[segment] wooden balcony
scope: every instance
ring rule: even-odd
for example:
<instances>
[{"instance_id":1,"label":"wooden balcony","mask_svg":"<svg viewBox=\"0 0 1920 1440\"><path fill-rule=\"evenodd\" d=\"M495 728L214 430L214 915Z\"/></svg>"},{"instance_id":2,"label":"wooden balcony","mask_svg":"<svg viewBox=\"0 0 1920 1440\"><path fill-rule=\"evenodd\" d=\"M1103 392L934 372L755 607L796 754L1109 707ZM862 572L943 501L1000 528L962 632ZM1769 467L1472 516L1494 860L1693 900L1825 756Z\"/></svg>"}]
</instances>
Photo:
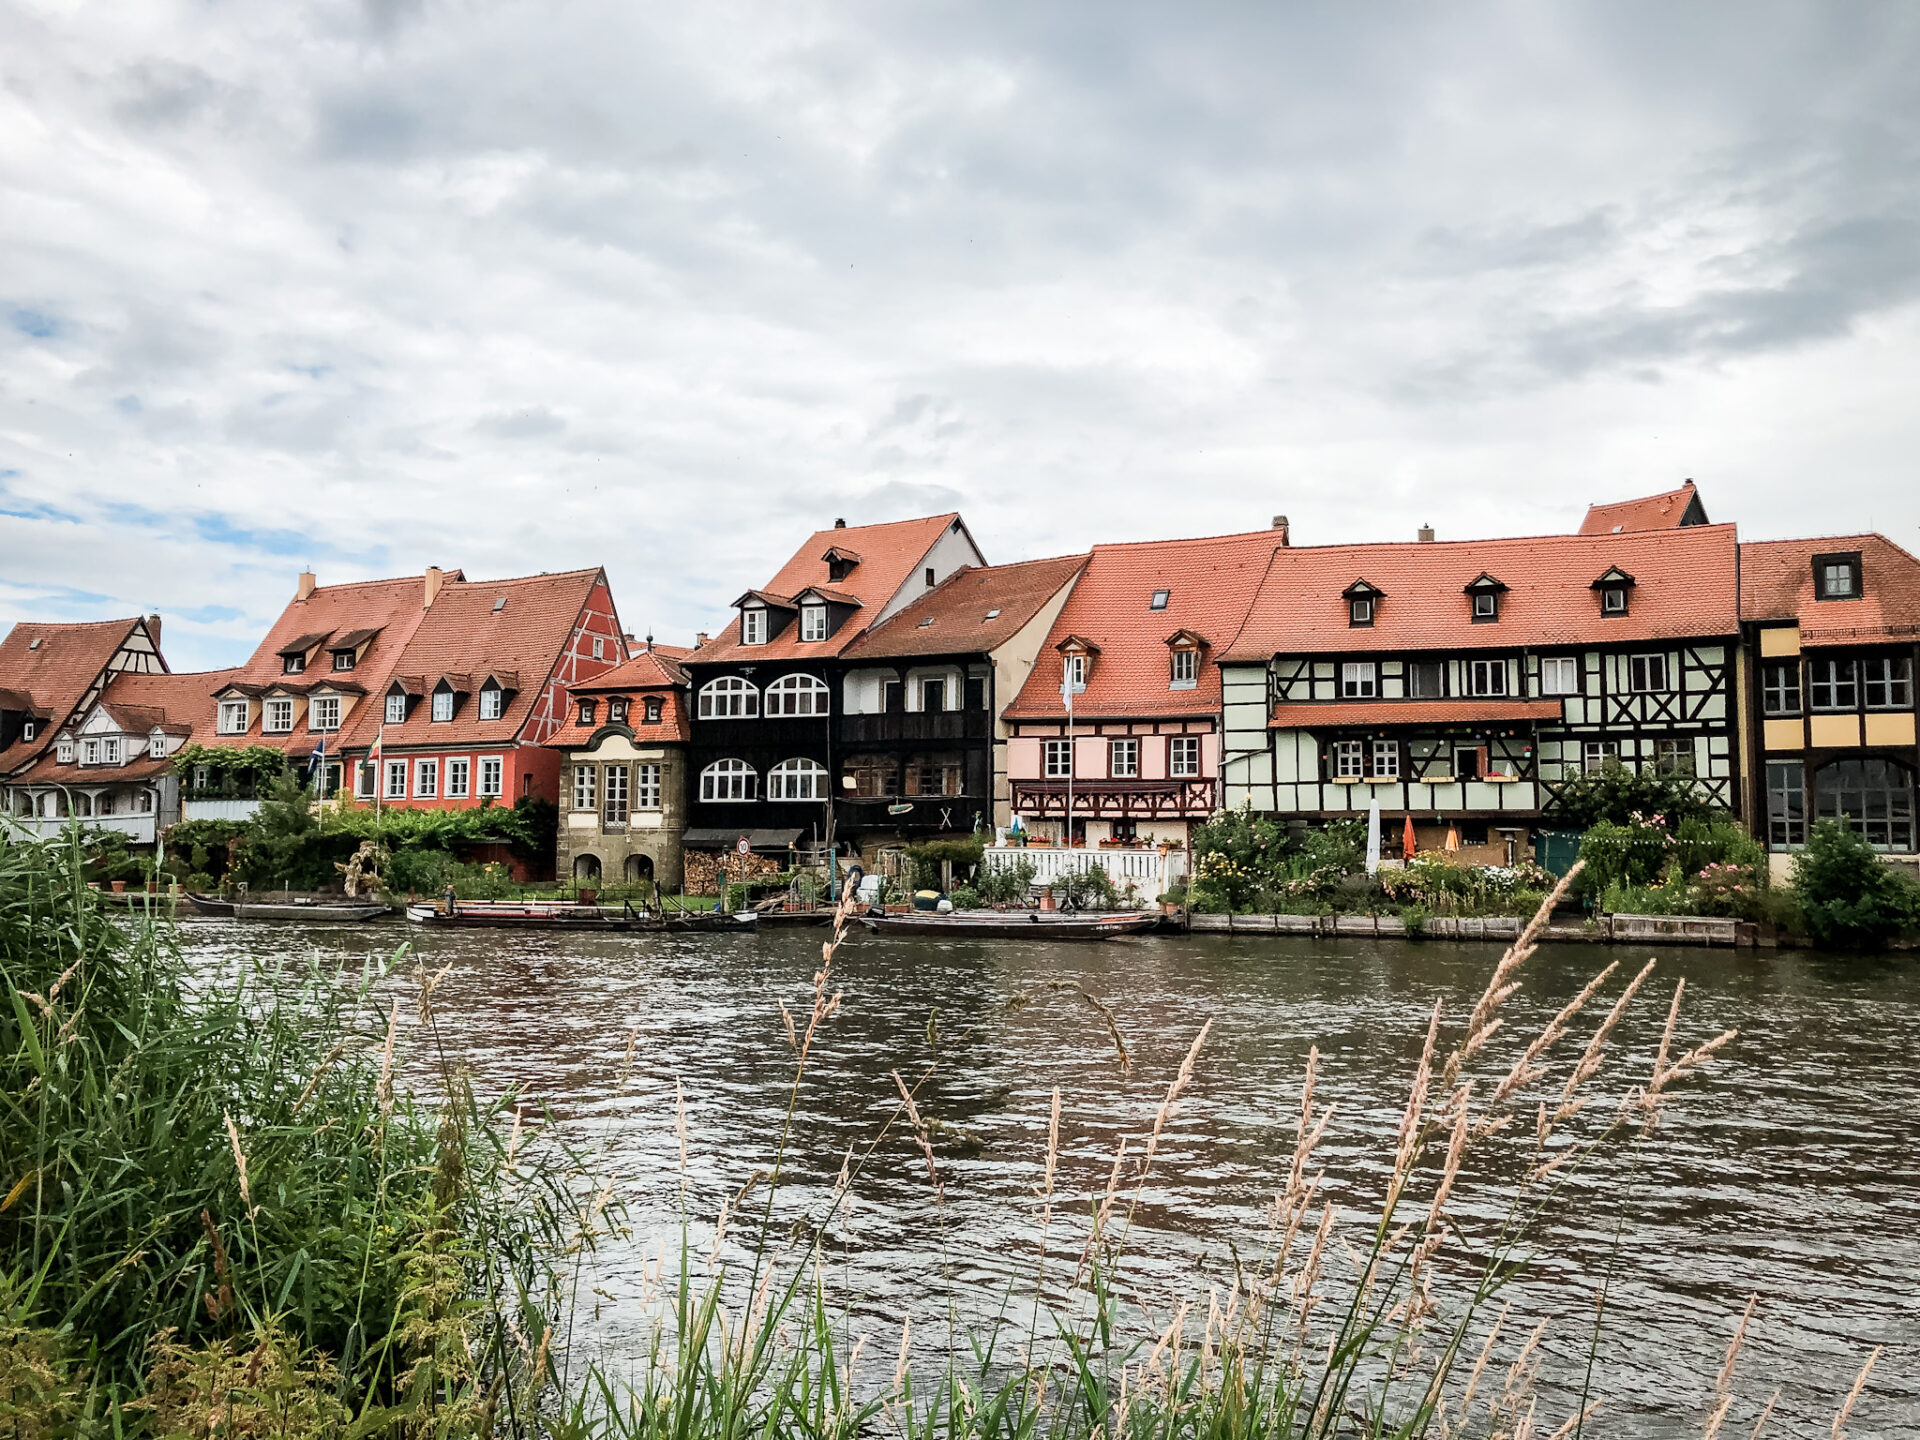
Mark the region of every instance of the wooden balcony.
<instances>
[{"instance_id":1,"label":"wooden balcony","mask_svg":"<svg viewBox=\"0 0 1920 1440\"><path fill-rule=\"evenodd\" d=\"M1219 783L1211 777L1161 780L1075 780L1072 784L1072 813L1075 817L1141 819L1208 819L1219 807ZM1068 781L1015 779L1011 781L1011 808L1016 814L1034 818L1063 818L1067 815Z\"/></svg>"},{"instance_id":2,"label":"wooden balcony","mask_svg":"<svg viewBox=\"0 0 1920 1440\"><path fill-rule=\"evenodd\" d=\"M921 712L900 712L877 714L842 714L836 718L836 740L841 745L916 745L988 740L991 730L991 715L984 709Z\"/></svg>"}]
</instances>

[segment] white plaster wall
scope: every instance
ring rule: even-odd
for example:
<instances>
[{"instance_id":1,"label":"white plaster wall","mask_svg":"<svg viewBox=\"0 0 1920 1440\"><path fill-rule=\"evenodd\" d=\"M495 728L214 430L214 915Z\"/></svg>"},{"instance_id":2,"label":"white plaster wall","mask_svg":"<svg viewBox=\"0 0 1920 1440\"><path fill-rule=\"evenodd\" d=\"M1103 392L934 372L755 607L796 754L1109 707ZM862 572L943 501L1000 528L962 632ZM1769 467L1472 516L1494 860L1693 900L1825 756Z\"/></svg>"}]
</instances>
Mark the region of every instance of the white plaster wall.
<instances>
[{"instance_id":1,"label":"white plaster wall","mask_svg":"<svg viewBox=\"0 0 1920 1440\"><path fill-rule=\"evenodd\" d=\"M930 566L934 571L934 581L936 585L964 566L983 566L987 562L968 537L963 527L957 530L950 526L935 543L894 595L870 624L878 624L926 593L930 587L926 584L924 571Z\"/></svg>"}]
</instances>

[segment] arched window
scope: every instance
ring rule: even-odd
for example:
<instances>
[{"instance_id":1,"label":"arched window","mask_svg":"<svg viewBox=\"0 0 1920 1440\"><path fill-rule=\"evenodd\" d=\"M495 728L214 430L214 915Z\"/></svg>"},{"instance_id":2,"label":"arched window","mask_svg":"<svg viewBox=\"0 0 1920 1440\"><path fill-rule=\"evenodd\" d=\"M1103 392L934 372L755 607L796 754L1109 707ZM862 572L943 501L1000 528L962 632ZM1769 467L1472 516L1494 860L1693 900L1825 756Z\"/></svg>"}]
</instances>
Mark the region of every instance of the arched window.
<instances>
[{"instance_id":1,"label":"arched window","mask_svg":"<svg viewBox=\"0 0 1920 1440\"><path fill-rule=\"evenodd\" d=\"M828 793L828 773L824 766L809 758L792 758L781 762L768 772L768 800L811 801L826 800Z\"/></svg>"},{"instance_id":2,"label":"arched window","mask_svg":"<svg viewBox=\"0 0 1920 1440\"><path fill-rule=\"evenodd\" d=\"M1815 809L1817 818L1841 820L1875 847L1900 852L1911 852L1915 847L1915 807L1911 772L1894 760L1869 758L1838 761L1819 768L1815 777Z\"/></svg>"},{"instance_id":3,"label":"arched window","mask_svg":"<svg viewBox=\"0 0 1920 1440\"><path fill-rule=\"evenodd\" d=\"M74 814L83 817L88 817L94 813L93 809L92 796L86 792L76 792L73 797Z\"/></svg>"},{"instance_id":4,"label":"arched window","mask_svg":"<svg viewBox=\"0 0 1920 1440\"><path fill-rule=\"evenodd\" d=\"M726 758L714 762L703 770L700 779L700 797L703 801L724 802L741 802L755 800L758 780L756 771L744 761L736 758Z\"/></svg>"},{"instance_id":5,"label":"arched window","mask_svg":"<svg viewBox=\"0 0 1920 1440\"><path fill-rule=\"evenodd\" d=\"M811 675L792 674L775 681L768 686L766 693L766 712L767 716L823 716L829 714L829 689L823 682Z\"/></svg>"},{"instance_id":6,"label":"arched window","mask_svg":"<svg viewBox=\"0 0 1920 1440\"><path fill-rule=\"evenodd\" d=\"M699 700L699 716L703 719L732 718L753 718L759 713L759 693L751 683L737 676L726 676L712 681L701 690Z\"/></svg>"}]
</instances>

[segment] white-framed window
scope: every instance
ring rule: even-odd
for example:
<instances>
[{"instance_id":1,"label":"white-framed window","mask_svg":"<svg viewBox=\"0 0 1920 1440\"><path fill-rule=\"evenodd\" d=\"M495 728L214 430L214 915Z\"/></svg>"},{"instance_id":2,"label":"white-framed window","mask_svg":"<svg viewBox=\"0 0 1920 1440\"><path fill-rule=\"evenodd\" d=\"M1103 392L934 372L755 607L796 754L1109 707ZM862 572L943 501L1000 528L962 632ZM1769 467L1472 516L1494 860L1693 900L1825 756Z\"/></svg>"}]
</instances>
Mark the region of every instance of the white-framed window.
<instances>
[{"instance_id":1,"label":"white-framed window","mask_svg":"<svg viewBox=\"0 0 1920 1440\"><path fill-rule=\"evenodd\" d=\"M1629 682L1631 691L1637 693L1663 693L1669 689L1668 658L1665 654L1630 655L1629 662Z\"/></svg>"},{"instance_id":2,"label":"white-framed window","mask_svg":"<svg viewBox=\"0 0 1920 1440\"><path fill-rule=\"evenodd\" d=\"M283 674L303 674L305 667L305 654L290 654L283 657Z\"/></svg>"},{"instance_id":3,"label":"white-framed window","mask_svg":"<svg viewBox=\"0 0 1920 1440\"><path fill-rule=\"evenodd\" d=\"M1369 597L1355 597L1350 600L1350 626L1363 627L1373 624L1373 600Z\"/></svg>"},{"instance_id":4,"label":"white-framed window","mask_svg":"<svg viewBox=\"0 0 1920 1440\"><path fill-rule=\"evenodd\" d=\"M401 692L389 693L385 700L384 717L385 723L392 724L404 723L407 711L407 696Z\"/></svg>"},{"instance_id":5,"label":"white-framed window","mask_svg":"<svg viewBox=\"0 0 1920 1440\"><path fill-rule=\"evenodd\" d=\"M490 685L481 690L479 697L479 709L478 718L482 720L496 720L502 717L504 694L498 686Z\"/></svg>"},{"instance_id":6,"label":"white-framed window","mask_svg":"<svg viewBox=\"0 0 1920 1440\"><path fill-rule=\"evenodd\" d=\"M74 762L75 750L73 741L69 738L62 737L56 744L56 753L58 762L64 764L70 764Z\"/></svg>"},{"instance_id":7,"label":"white-framed window","mask_svg":"<svg viewBox=\"0 0 1920 1440\"><path fill-rule=\"evenodd\" d=\"M637 810L657 810L661 808L661 766L657 763L641 763L634 766L634 785L633 808Z\"/></svg>"},{"instance_id":8,"label":"white-framed window","mask_svg":"<svg viewBox=\"0 0 1920 1440\"><path fill-rule=\"evenodd\" d=\"M197 791L205 791L211 787L211 776L212 766L204 764L193 766L191 777L191 788Z\"/></svg>"},{"instance_id":9,"label":"white-framed window","mask_svg":"<svg viewBox=\"0 0 1920 1440\"><path fill-rule=\"evenodd\" d=\"M438 798L439 764L437 759L422 758L415 762L415 779L414 794L416 798Z\"/></svg>"},{"instance_id":10,"label":"white-framed window","mask_svg":"<svg viewBox=\"0 0 1920 1440\"><path fill-rule=\"evenodd\" d=\"M1468 693L1473 696L1504 696L1508 693L1507 682L1507 663L1503 660L1473 660L1467 663Z\"/></svg>"},{"instance_id":11,"label":"white-framed window","mask_svg":"<svg viewBox=\"0 0 1920 1440\"><path fill-rule=\"evenodd\" d=\"M1544 696L1567 696L1579 694L1579 658L1567 656L1551 656L1540 659L1540 693Z\"/></svg>"},{"instance_id":12,"label":"white-framed window","mask_svg":"<svg viewBox=\"0 0 1920 1440\"><path fill-rule=\"evenodd\" d=\"M628 819L629 809L629 771L626 765L609 765L604 769L602 822L608 825L624 825Z\"/></svg>"},{"instance_id":13,"label":"white-framed window","mask_svg":"<svg viewBox=\"0 0 1920 1440\"><path fill-rule=\"evenodd\" d=\"M591 640L592 658L605 659L604 637L595 634Z\"/></svg>"},{"instance_id":14,"label":"white-framed window","mask_svg":"<svg viewBox=\"0 0 1920 1440\"><path fill-rule=\"evenodd\" d=\"M219 734L244 734L248 728L250 723L250 707L247 700L223 700L219 705L218 730Z\"/></svg>"},{"instance_id":15,"label":"white-framed window","mask_svg":"<svg viewBox=\"0 0 1920 1440\"><path fill-rule=\"evenodd\" d=\"M407 791L408 763L403 759L395 759L386 761L386 773L385 796L390 799L405 799Z\"/></svg>"},{"instance_id":16,"label":"white-framed window","mask_svg":"<svg viewBox=\"0 0 1920 1440\"><path fill-rule=\"evenodd\" d=\"M108 764L119 764L121 757L121 743L119 737L109 737L102 742L102 762Z\"/></svg>"},{"instance_id":17,"label":"white-framed window","mask_svg":"<svg viewBox=\"0 0 1920 1440\"><path fill-rule=\"evenodd\" d=\"M583 699L577 702L577 720L580 725L591 725L596 722L597 710L597 701L589 699Z\"/></svg>"},{"instance_id":18,"label":"white-framed window","mask_svg":"<svg viewBox=\"0 0 1920 1440\"><path fill-rule=\"evenodd\" d=\"M88 739L83 742L81 763L87 765L95 765L100 763L100 742L96 739Z\"/></svg>"},{"instance_id":19,"label":"white-framed window","mask_svg":"<svg viewBox=\"0 0 1920 1440\"><path fill-rule=\"evenodd\" d=\"M1200 775L1200 736L1175 736L1169 740L1169 775L1173 778L1194 778Z\"/></svg>"},{"instance_id":20,"label":"white-framed window","mask_svg":"<svg viewBox=\"0 0 1920 1440\"><path fill-rule=\"evenodd\" d=\"M643 723L656 724L661 722L663 713L663 701L658 697L649 697L644 700L643 713Z\"/></svg>"},{"instance_id":21,"label":"white-framed window","mask_svg":"<svg viewBox=\"0 0 1920 1440\"><path fill-rule=\"evenodd\" d=\"M746 802L756 799L758 775L756 771L742 759L726 758L714 762L704 769L700 778L700 799L711 802Z\"/></svg>"},{"instance_id":22,"label":"white-framed window","mask_svg":"<svg viewBox=\"0 0 1920 1440\"><path fill-rule=\"evenodd\" d=\"M1821 567L1822 579L1822 594L1824 598L1851 598L1856 592L1853 565L1845 561L1824 563Z\"/></svg>"},{"instance_id":23,"label":"white-framed window","mask_svg":"<svg viewBox=\"0 0 1920 1440\"><path fill-rule=\"evenodd\" d=\"M332 651L332 669L336 672L345 672L354 670L357 662L356 652L352 649Z\"/></svg>"},{"instance_id":24,"label":"white-framed window","mask_svg":"<svg viewBox=\"0 0 1920 1440\"><path fill-rule=\"evenodd\" d=\"M29 742L35 738L37 731L36 723L31 720L23 721L22 730L22 739Z\"/></svg>"},{"instance_id":25,"label":"white-framed window","mask_svg":"<svg viewBox=\"0 0 1920 1440\"><path fill-rule=\"evenodd\" d=\"M325 732L337 731L340 727L340 714L341 702L339 696L317 696L310 700L308 712L310 731Z\"/></svg>"},{"instance_id":26,"label":"white-framed window","mask_svg":"<svg viewBox=\"0 0 1920 1440\"><path fill-rule=\"evenodd\" d=\"M801 640L807 642L825 641L828 637L828 613L826 605L805 605L801 612Z\"/></svg>"},{"instance_id":27,"label":"white-framed window","mask_svg":"<svg viewBox=\"0 0 1920 1440\"><path fill-rule=\"evenodd\" d=\"M1171 652L1170 688L1197 688L1198 660L1198 651L1191 648L1179 648Z\"/></svg>"},{"instance_id":28,"label":"white-framed window","mask_svg":"<svg viewBox=\"0 0 1920 1440\"><path fill-rule=\"evenodd\" d=\"M149 737L148 753L151 758L162 758L169 752L169 737L162 732L155 731Z\"/></svg>"},{"instance_id":29,"label":"white-framed window","mask_svg":"<svg viewBox=\"0 0 1920 1440\"><path fill-rule=\"evenodd\" d=\"M1363 778L1365 762L1365 742L1358 740L1344 740L1331 743L1332 774L1336 779Z\"/></svg>"},{"instance_id":30,"label":"white-framed window","mask_svg":"<svg viewBox=\"0 0 1920 1440\"><path fill-rule=\"evenodd\" d=\"M482 756L480 762L479 795L483 797L499 797L503 790L503 758L495 756Z\"/></svg>"},{"instance_id":31,"label":"white-framed window","mask_svg":"<svg viewBox=\"0 0 1920 1440\"><path fill-rule=\"evenodd\" d=\"M1474 593L1472 600L1473 619L1480 621L1497 619L1497 596L1494 592L1483 591Z\"/></svg>"},{"instance_id":32,"label":"white-framed window","mask_svg":"<svg viewBox=\"0 0 1920 1440\"><path fill-rule=\"evenodd\" d=\"M1083 692L1086 686L1087 666L1087 656L1080 654L1067 656L1064 671L1064 684L1071 687L1075 693Z\"/></svg>"},{"instance_id":33,"label":"white-framed window","mask_svg":"<svg viewBox=\"0 0 1920 1440\"><path fill-rule=\"evenodd\" d=\"M762 607L749 607L742 610L742 643L753 645L766 644L768 633L768 620L767 611Z\"/></svg>"},{"instance_id":34,"label":"white-framed window","mask_svg":"<svg viewBox=\"0 0 1920 1440\"><path fill-rule=\"evenodd\" d=\"M750 682L738 676L723 676L712 681L702 688L699 699L699 716L703 719L734 718L753 718L759 713L759 692Z\"/></svg>"},{"instance_id":35,"label":"white-framed window","mask_svg":"<svg viewBox=\"0 0 1920 1440\"><path fill-rule=\"evenodd\" d=\"M1149 606L1150 610L1160 611L1167 609L1170 598L1170 589L1158 589L1151 592Z\"/></svg>"},{"instance_id":36,"label":"white-framed window","mask_svg":"<svg viewBox=\"0 0 1920 1440\"><path fill-rule=\"evenodd\" d=\"M1114 778L1137 778L1139 773L1139 742L1137 738L1116 738L1109 741L1109 775Z\"/></svg>"},{"instance_id":37,"label":"white-framed window","mask_svg":"<svg viewBox=\"0 0 1920 1440\"><path fill-rule=\"evenodd\" d=\"M1386 739L1377 739L1372 742L1371 773L1374 777L1382 779L1397 779L1400 772L1398 742Z\"/></svg>"},{"instance_id":38,"label":"white-framed window","mask_svg":"<svg viewBox=\"0 0 1920 1440\"><path fill-rule=\"evenodd\" d=\"M1072 741L1065 739L1048 739L1043 742L1043 774L1046 779L1067 779L1072 773Z\"/></svg>"},{"instance_id":39,"label":"white-framed window","mask_svg":"<svg viewBox=\"0 0 1920 1440\"><path fill-rule=\"evenodd\" d=\"M1375 698L1378 694L1377 668L1374 662L1343 662L1341 669L1341 698Z\"/></svg>"},{"instance_id":40,"label":"white-framed window","mask_svg":"<svg viewBox=\"0 0 1920 1440\"><path fill-rule=\"evenodd\" d=\"M767 799L772 800L805 801L825 800L829 792L829 776L826 768L811 758L799 757L785 760L769 769L767 780Z\"/></svg>"},{"instance_id":41,"label":"white-framed window","mask_svg":"<svg viewBox=\"0 0 1920 1440\"><path fill-rule=\"evenodd\" d=\"M1618 760L1618 741L1585 741L1582 750L1582 766L1586 772L1595 772L1600 770L1611 760Z\"/></svg>"},{"instance_id":42,"label":"white-framed window","mask_svg":"<svg viewBox=\"0 0 1920 1440\"><path fill-rule=\"evenodd\" d=\"M443 686L434 691L431 698L431 721L436 722L450 722L454 714L454 692Z\"/></svg>"},{"instance_id":43,"label":"white-framed window","mask_svg":"<svg viewBox=\"0 0 1920 1440\"><path fill-rule=\"evenodd\" d=\"M1619 615L1627 613L1627 593L1624 587L1616 586L1608 586L1602 588L1602 612L1606 615Z\"/></svg>"},{"instance_id":44,"label":"white-framed window","mask_svg":"<svg viewBox=\"0 0 1920 1440\"><path fill-rule=\"evenodd\" d=\"M155 793L149 789L142 789L139 793L139 806L141 813L153 813L155 806Z\"/></svg>"},{"instance_id":45,"label":"white-framed window","mask_svg":"<svg viewBox=\"0 0 1920 1440\"><path fill-rule=\"evenodd\" d=\"M355 766L355 793L358 798L367 799L374 798L377 767L371 763L361 762Z\"/></svg>"},{"instance_id":46,"label":"white-framed window","mask_svg":"<svg viewBox=\"0 0 1920 1440\"><path fill-rule=\"evenodd\" d=\"M264 707L263 733L287 734L292 732L294 724L294 700L286 698L268 699Z\"/></svg>"},{"instance_id":47,"label":"white-framed window","mask_svg":"<svg viewBox=\"0 0 1920 1440\"><path fill-rule=\"evenodd\" d=\"M625 724L628 718L629 700L623 697L614 697L609 700L609 722L615 724Z\"/></svg>"},{"instance_id":48,"label":"white-framed window","mask_svg":"<svg viewBox=\"0 0 1920 1440\"><path fill-rule=\"evenodd\" d=\"M765 693L765 712L767 716L823 716L829 713L829 687L815 676L804 674L791 674L774 681L767 686Z\"/></svg>"},{"instance_id":49,"label":"white-framed window","mask_svg":"<svg viewBox=\"0 0 1920 1440\"><path fill-rule=\"evenodd\" d=\"M448 798L468 798L471 774L471 762L467 757L452 758L447 761L446 794Z\"/></svg>"},{"instance_id":50,"label":"white-framed window","mask_svg":"<svg viewBox=\"0 0 1920 1440\"><path fill-rule=\"evenodd\" d=\"M577 811L592 811L596 806L598 772L596 766L589 764L576 764L573 770L573 809Z\"/></svg>"}]
</instances>

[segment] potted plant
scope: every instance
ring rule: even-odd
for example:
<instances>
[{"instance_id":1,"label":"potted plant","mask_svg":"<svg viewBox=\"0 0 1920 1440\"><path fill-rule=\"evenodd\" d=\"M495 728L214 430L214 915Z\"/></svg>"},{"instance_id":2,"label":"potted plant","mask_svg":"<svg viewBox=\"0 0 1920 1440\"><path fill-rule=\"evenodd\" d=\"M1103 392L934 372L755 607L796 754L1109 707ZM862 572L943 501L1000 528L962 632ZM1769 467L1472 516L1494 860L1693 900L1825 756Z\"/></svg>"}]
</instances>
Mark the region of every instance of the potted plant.
<instances>
[{"instance_id":1,"label":"potted plant","mask_svg":"<svg viewBox=\"0 0 1920 1440\"><path fill-rule=\"evenodd\" d=\"M1187 903L1187 893L1184 888L1176 887L1159 895L1158 899L1164 915L1177 915Z\"/></svg>"}]
</instances>

